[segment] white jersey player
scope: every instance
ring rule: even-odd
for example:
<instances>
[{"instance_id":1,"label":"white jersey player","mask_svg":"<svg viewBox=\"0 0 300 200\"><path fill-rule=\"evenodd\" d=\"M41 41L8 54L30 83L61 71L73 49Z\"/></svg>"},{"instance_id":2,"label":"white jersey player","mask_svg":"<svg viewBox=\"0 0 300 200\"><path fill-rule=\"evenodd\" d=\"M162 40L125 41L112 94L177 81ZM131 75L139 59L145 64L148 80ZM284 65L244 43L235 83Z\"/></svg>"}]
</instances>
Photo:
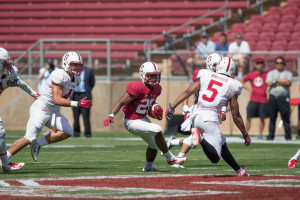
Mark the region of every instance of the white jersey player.
<instances>
[{"instance_id":1,"label":"white jersey player","mask_svg":"<svg viewBox=\"0 0 300 200\"><path fill-rule=\"evenodd\" d=\"M182 147L178 155L180 157L182 157L186 155L191 148L197 147L192 145L192 136L191 131L198 131L195 129L193 129L193 125L192 121L189 117L192 113L194 109L198 102L198 92L195 93L195 94L197 98L196 99L193 106L189 107L188 106L188 99L186 99L183 103L184 124L183 122L181 125L181 131L185 133L189 133L191 134L189 137L182 139L178 139L173 136L170 137L167 144L169 149L174 146L182 146ZM206 65L207 69L211 71L216 72L216 68L218 64L222 61L223 57L221 54L216 53L212 53L207 57L206 61ZM223 106L219 116L220 120L220 122L226 120L226 106ZM192 78L194 82L197 82L197 76L200 70L195 70Z\"/></svg>"},{"instance_id":2,"label":"white jersey player","mask_svg":"<svg viewBox=\"0 0 300 200\"><path fill-rule=\"evenodd\" d=\"M8 150L8 157L10 157L29 144L30 144L32 156L35 162L37 161L40 148L48 144L58 142L68 138L73 135L73 130L68 121L59 111L60 106L69 107L82 107L89 108L93 105L91 100L85 100L86 97L79 101L72 101L68 99L72 93L73 89L80 83L80 75L82 72L82 68L83 64L81 56L75 52L67 52L62 59L62 69L59 69L52 72L46 83L45 91L38 100L33 103L30 109L30 117L27 124L25 136L14 142ZM36 139L44 126L56 131L51 133L39 140Z\"/></svg>"},{"instance_id":3,"label":"white jersey player","mask_svg":"<svg viewBox=\"0 0 300 200\"><path fill-rule=\"evenodd\" d=\"M233 120L244 136L246 146L250 145L251 140L246 131L243 120L239 111L239 107L237 99L241 92L242 88L242 84L238 81L231 78L233 73L235 72L235 64L231 58L225 57L217 67L216 73L209 70L200 70L197 76L198 81L193 83L181 94L179 96L166 112L166 118L170 119L174 113L174 109L183 101L197 91L199 91L198 99L198 103L191 116L189 117L193 120L194 126L198 131L192 132L192 141L193 145L198 145L200 143L206 155L212 163L217 163L221 157L236 171L238 176L248 176L245 167L240 167L236 162L226 145L226 139L222 133L221 135L219 124L219 116L222 106L225 106L228 102L230 103Z\"/></svg>"},{"instance_id":4,"label":"white jersey player","mask_svg":"<svg viewBox=\"0 0 300 200\"><path fill-rule=\"evenodd\" d=\"M19 87L33 97L36 98L40 95L36 92L34 90L18 77L17 73L18 73L17 67L13 65L13 63L7 50L3 48L0 47L0 95L1 95L3 91L9 87ZM6 132L2 124L2 120L0 116L0 157L1 157L0 161L0 165L2 165L2 170L5 172L21 169L24 165L24 163L14 163L10 162L7 156L6 149L6 142L5 140Z\"/></svg>"}]
</instances>

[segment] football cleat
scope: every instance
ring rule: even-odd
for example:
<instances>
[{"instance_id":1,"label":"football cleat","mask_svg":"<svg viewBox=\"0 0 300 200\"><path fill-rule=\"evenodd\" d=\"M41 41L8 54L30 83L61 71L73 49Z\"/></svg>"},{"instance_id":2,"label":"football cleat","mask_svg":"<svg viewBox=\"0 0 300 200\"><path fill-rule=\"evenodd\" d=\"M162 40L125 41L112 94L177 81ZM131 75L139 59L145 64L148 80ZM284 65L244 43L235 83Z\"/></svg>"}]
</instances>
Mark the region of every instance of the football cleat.
<instances>
[{"instance_id":1,"label":"football cleat","mask_svg":"<svg viewBox=\"0 0 300 200\"><path fill-rule=\"evenodd\" d=\"M10 161L10 163L5 166L6 167L2 166L3 173L4 172L6 172L19 170L26 164L24 163L11 163Z\"/></svg>"},{"instance_id":2,"label":"football cleat","mask_svg":"<svg viewBox=\"0 0 300 200\"><path fill-rule=\"evenodd\" d=\"M187 157L183 156L185 157L181 157L175 156L169 161L167 161L169 165L178 164L183 164L187 159Z\"/></svg>"},{"instance_id":3,"label":"football cleat","mask_svg":"<svg viewBox=\"0 0 300 200\"><path fill-rule=\"evenodd\" d=\"M243 165L242 167L241 165L242 169L237 175L239 177L250 176L246 171L246 169Z\"/></svg>"},{"instance_id":4,"label":"football cleat","mask_svg":"<svg viewBox=\"0 0 300 200\"><path fill-rule=\"evenodd\" d=\"M32 140L30 144L31 150L31 154L34 161L37 162L38 158L39 150L40 152L40 147L37 143L37 139L33 139L35 140Z\"/></svg>"},{"instance_id":5,"label":"football cleat","mask_svg":"<svg viewBox=\"0 0 300 200\"><path fill-rule=\"evenodd\" d=\"M288 168L295 168L297 163L297 160L295 159L290 159L288 164Z\"/></svg>"},{"instance_id":6,"label":"football cleat","mask_svg":"<svg viewBox=\"0 0 300 200\"><path fill-rule=\"evenodd\" d=\"M161 170L157 169L153 166L150 168L146 168L146 166L144 166L142 170L144 172L161 172Z\"/></svg>"},{"instance_id":7,"label":"football cleat","mask_svg":"<svg viewBox=\"0 0 300 200\"><path fill-rule=\"evenodd\" d=\"M192 133L192 144L195 148L196 147L200 144L199 143L203 142L202 141L200 135L200 133L198 129L197 128L193 128L191 129Z\"/></svg>"}]
</instances>

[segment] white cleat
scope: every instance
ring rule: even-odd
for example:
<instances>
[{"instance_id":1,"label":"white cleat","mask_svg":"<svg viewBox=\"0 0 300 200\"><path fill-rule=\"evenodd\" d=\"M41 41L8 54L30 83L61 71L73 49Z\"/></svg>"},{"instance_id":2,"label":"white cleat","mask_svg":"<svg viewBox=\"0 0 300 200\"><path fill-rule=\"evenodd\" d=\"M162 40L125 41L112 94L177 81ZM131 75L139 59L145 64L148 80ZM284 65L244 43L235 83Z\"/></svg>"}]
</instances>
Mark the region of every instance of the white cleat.
<instances>
[{"instance_id":1,"label":"white cleat","mask_svg":"<svg viewBox=\"0 0 300 200\"><path fill-rule=\"evenodd\" d=\"M35 140L32 140L30 144L31 150L31 154L34 161L37 162L38 158L39 150L40 152L40 147L37 143L37 139L33 139Z\"/></svg>"},{"instance_id":2,"label":"white cleat","mask_svg":"<svg viewBox=\"0 0 300 200\"><path fill-rule=\"evenodd\" d=\"M169 161L167 161L169 165L179 164L183 164L187 159L187 157L183 156L185 157L181 157L175 156Z\"/></svg>"},{"instance_id":3,"label":"white cleat","mask_svg":"<svg viewBox=\"0 0 300 200\"><path fill-rule=\"evenodd\" d=\"M25 164L26 163L11 163L10 161L10 163L5 166L6 167L2 166L2 168L3 172L16 171L21 169Z\"/></svg>"}]
</instances>

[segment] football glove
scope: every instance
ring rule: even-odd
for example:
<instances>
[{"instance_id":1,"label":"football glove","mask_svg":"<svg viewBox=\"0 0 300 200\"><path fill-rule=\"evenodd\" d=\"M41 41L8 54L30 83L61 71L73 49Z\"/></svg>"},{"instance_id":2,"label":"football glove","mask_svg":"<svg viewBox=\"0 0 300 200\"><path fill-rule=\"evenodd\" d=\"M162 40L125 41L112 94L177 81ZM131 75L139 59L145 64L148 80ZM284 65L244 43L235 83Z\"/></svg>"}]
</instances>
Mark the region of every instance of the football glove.
<instances>
[{"instance_id":1,"label":"football glove","mask_svg":"<svg viewBox=\"0 0 300 200\"><path fill-rule=\"evenodd\" d=\"M170 102L169 104L169 109L166 111L165 116L167 120L170 120L174 114L175 110L172 106Z\"/></svg>"},{"instance_id":2,"label":"football glove","mask_svg":"<svg viewBox=\"0 0 300 200\"><path fill-rule=\"evenodd\" d=\"M220 113L221 120L224 121L226 120L226 113L222 111Z\"/></svg>"},{"instance_id":3,"label":"football glove","mask_svg":"<svg viewBox=\"0 0 300 200\"><path fill-rule=\"evenodd\" d=\"M249 146L251 142L251 139L248 135L248 133L245 137L244 135L245 144L244 142L245 146Z\"/></svg>"},{"instance_id":4,"label":"football glove","mask_svg":"<svg viewBox=\"0 0 300 200\"><path fill-rule=\"evenodd\" d=\"M94 101L90 100L86 100L87 97L85 97L79 101L78 105L79 107L88 108L92 107L92 102Z\"/></svg>"},{"instance_id":5,"label":"football glove","mask_svg":"<svg viewBox=\"0 0 300 200\"><path fill-rule=\"evenodd\" d=\"M163 111L162 107L158 104L153 104L155 105L152 105L151 109L151 113L154 117L155 119L162 120L163 116Z\"/></svg>"},{"instance_id":6,"label":"football glove","mask_svg":"<svg viewBox=\"0 0 300 200\"><path fill-rule=\"evenodd\" d=\"M113 118L114 116L115 115L111 114L108 116L109 117L105 119L103 123L104 126L108 126L109 124L114 122Z\"/></svg>"},{"instance_id":7,"label":"football glove","mask_svg":"<svg viewBox=\"0 0 300 200\"><path fill-rule=\"evenodd\" d=\"M40 97L40 94L38 92L34 97L36 100Z\"/></svg>"}]
</instances>

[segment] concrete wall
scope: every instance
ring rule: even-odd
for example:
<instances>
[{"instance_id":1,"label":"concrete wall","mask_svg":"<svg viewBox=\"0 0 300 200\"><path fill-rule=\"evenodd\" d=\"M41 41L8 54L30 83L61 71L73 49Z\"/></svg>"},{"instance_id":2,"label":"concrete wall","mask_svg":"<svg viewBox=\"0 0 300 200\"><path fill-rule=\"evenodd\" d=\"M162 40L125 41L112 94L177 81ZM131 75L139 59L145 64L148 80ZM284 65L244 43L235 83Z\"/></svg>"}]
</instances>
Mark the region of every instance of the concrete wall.
<instances>
[{"instance_id":1,"label":"concrete wall","mask_svg":"<svg viewBox=\"0 0 300 200\"><path fill-rule=\"evenodd\" d=\"M94 105L91 111L91 121L92 131L125 131L122 124L123 112L121 111L115 116L115 123L108 127L102 125L103 121L110 113L112 107L124 92L129 81L119 82L114 82L111 84L105 82L97 81L93 93L93 97ZM29 109L34 100L34 99L25 93L5 111L0 114L2 118L5 129L10 130L25 130L29 115ZM163 88L162 94L156 101L163 107L165 111L168 106L168 103L174 101L177 97L189 84L188 82L169 82L163 81L161 84ZM23 91L19 88L9 88L8 90L4 91L0 98L0 110L2 111L4 107L8 104L18 95ZM239 133L231 118L231 114L227 112L227 120L220 126L223 133L228 134L232 133L235 134ZM239 98L240 106L240 111L244 120L246 116L246 107L248 103L250 95L246 90L243 90ZM71 108L62 107L61 112L69 121L72 126L73 123L72 111ZM296 106L292 106L291 123L292 127L297 126L298 119ZM291 89L291 98L300 97L299 92L299 83L293 83ZM257 134L258 128L258 119L254 119L252 122L252 129L250 130L250 134ZM164 118L162 121L153 120L162 126L165 131L167 122ZM266 119L266 125L264 130L264 134L267 135L269 121ZM182 110L181 105L176 111L177 114L181 114ZM284 129L282 128L277 130L280 134L284 134ZM192 105L193 101L192 99L189 104ZM25 82L31 84L30 80ZM280 119L279 115L277 125Z\"/></svg>"}]
</instances>

